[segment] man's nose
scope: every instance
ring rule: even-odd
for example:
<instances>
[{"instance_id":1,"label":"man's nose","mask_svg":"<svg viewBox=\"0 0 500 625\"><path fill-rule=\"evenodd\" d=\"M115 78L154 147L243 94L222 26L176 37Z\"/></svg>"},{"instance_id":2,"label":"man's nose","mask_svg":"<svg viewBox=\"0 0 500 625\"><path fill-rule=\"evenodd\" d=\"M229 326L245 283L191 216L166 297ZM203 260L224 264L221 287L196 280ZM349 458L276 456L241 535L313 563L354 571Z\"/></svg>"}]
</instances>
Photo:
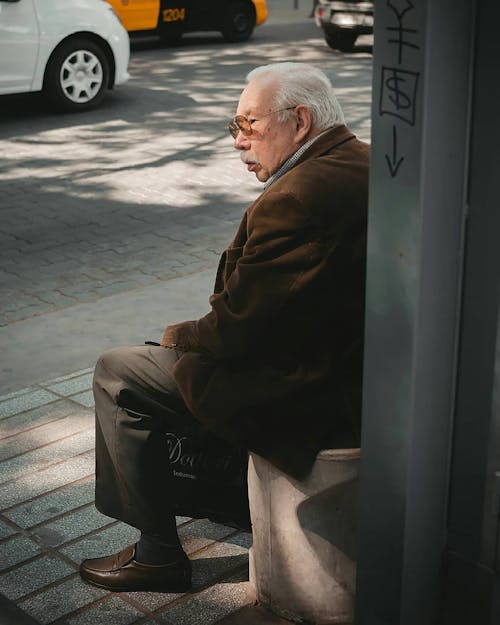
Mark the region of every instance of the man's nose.
<instances>
[{"instance_id":1,"label":"man's nose","mask_svg":"<svg viewBox=\"0 0 500 625\"><path fill-rule=\"evenodd\" d=\"M234 143L233 144L235 148L240 150L247 149L249 148L250 144L249 138L248 138L240 129L234 139Z\"/></svg>"}]
</instances>

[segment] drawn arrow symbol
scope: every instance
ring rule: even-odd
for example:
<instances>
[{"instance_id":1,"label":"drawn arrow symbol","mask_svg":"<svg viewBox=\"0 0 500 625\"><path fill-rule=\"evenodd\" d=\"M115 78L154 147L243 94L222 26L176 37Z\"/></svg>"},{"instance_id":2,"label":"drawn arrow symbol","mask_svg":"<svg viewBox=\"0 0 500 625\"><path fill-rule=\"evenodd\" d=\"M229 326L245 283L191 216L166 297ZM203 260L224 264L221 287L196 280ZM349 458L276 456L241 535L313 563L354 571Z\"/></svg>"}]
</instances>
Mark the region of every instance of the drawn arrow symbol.
<instances>
[{"instance_id":1,"label":"drawn arrow symbol","mask_svg":"<svg viewBox=\"0 0 500 625\"><path fill-rule=\"evenodd\" d=\"M392 158L389 157L389 155L385 154L385 158L388 165L391 176L393 179L397 173L399 168L405 157L401 156L398 160L397 155L397 136L396 127L397 126L393 125L393 137L392 154Z\"/></svg>"}]
</instances>

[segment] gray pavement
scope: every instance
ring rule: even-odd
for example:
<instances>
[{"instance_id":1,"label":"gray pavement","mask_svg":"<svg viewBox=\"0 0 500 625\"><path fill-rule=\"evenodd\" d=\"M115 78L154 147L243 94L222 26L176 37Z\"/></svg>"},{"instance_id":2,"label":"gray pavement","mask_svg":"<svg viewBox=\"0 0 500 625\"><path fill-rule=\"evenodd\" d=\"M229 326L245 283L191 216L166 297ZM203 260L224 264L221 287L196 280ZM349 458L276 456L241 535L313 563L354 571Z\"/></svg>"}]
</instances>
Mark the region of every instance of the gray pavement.
<instances>
[{"instance_id":1,"label":"gray pavement","mask_svg":"<svg viewBox=\"0 0 500 625\"><path fill-rule=\"evenodd\" d=\"M136 536L133 530L94 511L93 401L90 386L92 369L98 354L108 347L158 338L166 324L206 313L218 255L230 241L244 209L258 193L261 186L242 168L225 128L234 111L246 72L256 65L277 60L303 60L320 65L334 81L350 127L363 139L370 139L371 66L370 39L364 38L353 55L330 51L309 16L312 2L285 0L269 0L270 18L247 44L227 45L218 36L191 34L178 47L166 48L154 40L134 42L130 66L131 81L112 92L100 109L80 115L52 115L39 97L12 97L0 102L0 351L0 567L0 624L40 623L106 625L136 623L196 624L283 623L280 619L252 607L248 587L247 552L252 536L220 525L185 518L179 519L181 537L194 562L195 584L192 592L181 595L150 593L109 594L82 584L77 572L79 559L121 547Z\"/></svg>"},{"instance_id":2,"label":"gray pavement","mask_svg":"<svg viewBox=\"0 0 500 625\"><path fill-rule=\"evenodd\" d=\"M144 40L133 43L129 83L116 89L98 110L78 115L53 115L39 97L12 98L0 103L0 199L0 347L5 355L0 366L0 393L90 366L105 346L152 339L178 312L191 317L203 313L207 305L191 299L193 288L208 296L213 279L200 274L215 268L219 254L230 241L243 211L258 193L261 185L243 169L226 130L227 120L233 115L246 72L256 65L274 60L299 59L319 64L333 79L351 127L363 138L369 139L371 84L371 57L362 41L356 54L345 55L329 50L310 17L310 4L300 0L297 11L292 0L270 1L270 21L257 29L250 43L226 45L219 36L190 35L176 48L162 47L158 42ZM172 310L175 301L164 287L170 283L176 284L175 307L182 301L182 310Z\"/></svg>"}]
</instances>

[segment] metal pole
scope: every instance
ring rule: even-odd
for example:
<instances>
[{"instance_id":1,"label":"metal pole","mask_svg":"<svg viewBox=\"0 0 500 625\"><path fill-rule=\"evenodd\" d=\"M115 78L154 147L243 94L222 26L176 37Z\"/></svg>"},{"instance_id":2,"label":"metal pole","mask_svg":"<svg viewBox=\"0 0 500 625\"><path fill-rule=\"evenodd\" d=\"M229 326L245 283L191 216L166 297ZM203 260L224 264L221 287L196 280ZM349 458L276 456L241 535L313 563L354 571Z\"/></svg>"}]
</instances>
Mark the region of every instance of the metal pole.
<instances>
[{"instance_id":1,"label":"metal pole","mask_svg":"<svg viewBox=\"0 0 500 625\"><path fill-rule=\"evenodd\" d=\"M370 193L363 421L361 464L360 518L357 574L356 625L426 625L436 622L445 536L449 457L455 383L456 351L464 222L465 218L469 105L473 2L422 0L418 2L375 2L375 21L372 129L372 163Z\"/></svg>"}]
</instances>

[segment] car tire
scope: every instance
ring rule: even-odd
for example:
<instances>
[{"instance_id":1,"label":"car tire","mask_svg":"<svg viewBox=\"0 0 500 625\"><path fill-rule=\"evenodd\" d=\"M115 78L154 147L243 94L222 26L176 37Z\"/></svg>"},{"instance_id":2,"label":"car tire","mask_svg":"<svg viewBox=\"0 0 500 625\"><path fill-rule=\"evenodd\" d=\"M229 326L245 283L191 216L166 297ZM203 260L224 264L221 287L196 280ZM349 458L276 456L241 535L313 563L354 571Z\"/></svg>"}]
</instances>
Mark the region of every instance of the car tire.
<instances>
[{"instance_id":1,"label":"car tire","mask_svg":"<svg viewBox=\"0 0 500 625\"><path fill-rule=\"evenodd\" d=\"M229 3L225 14L222 29L223 38L228 42L240 42L248 40L252 33L256 22L256 17L254 8L248 3L240 1Z\"/></svg>"},{"instance_id":2,"label":"car tire","mask_svg":"<svg viewBox=\"0 0 500 625\"><path fill-rule=\"evenodd\" d=\"M53 53L46 68L43 90L55 108L62 111L73 112L87 110L98 105L104 97L109 83L110 70L107 56L103 48L93 40L81 37L76 37L62 43Z\"/></svg>"},{"instance_id":3,"label":"car tire","mask_svg":"<svg viewBox=\"0 0 500 625\"><path fill-rule=\"evenodd\" d=\"M330 48L346 52L352 51L356 40L358 35L352 32L340 31L334 34L325 35L326 42Z\"/></svg>"}]
</instances>

